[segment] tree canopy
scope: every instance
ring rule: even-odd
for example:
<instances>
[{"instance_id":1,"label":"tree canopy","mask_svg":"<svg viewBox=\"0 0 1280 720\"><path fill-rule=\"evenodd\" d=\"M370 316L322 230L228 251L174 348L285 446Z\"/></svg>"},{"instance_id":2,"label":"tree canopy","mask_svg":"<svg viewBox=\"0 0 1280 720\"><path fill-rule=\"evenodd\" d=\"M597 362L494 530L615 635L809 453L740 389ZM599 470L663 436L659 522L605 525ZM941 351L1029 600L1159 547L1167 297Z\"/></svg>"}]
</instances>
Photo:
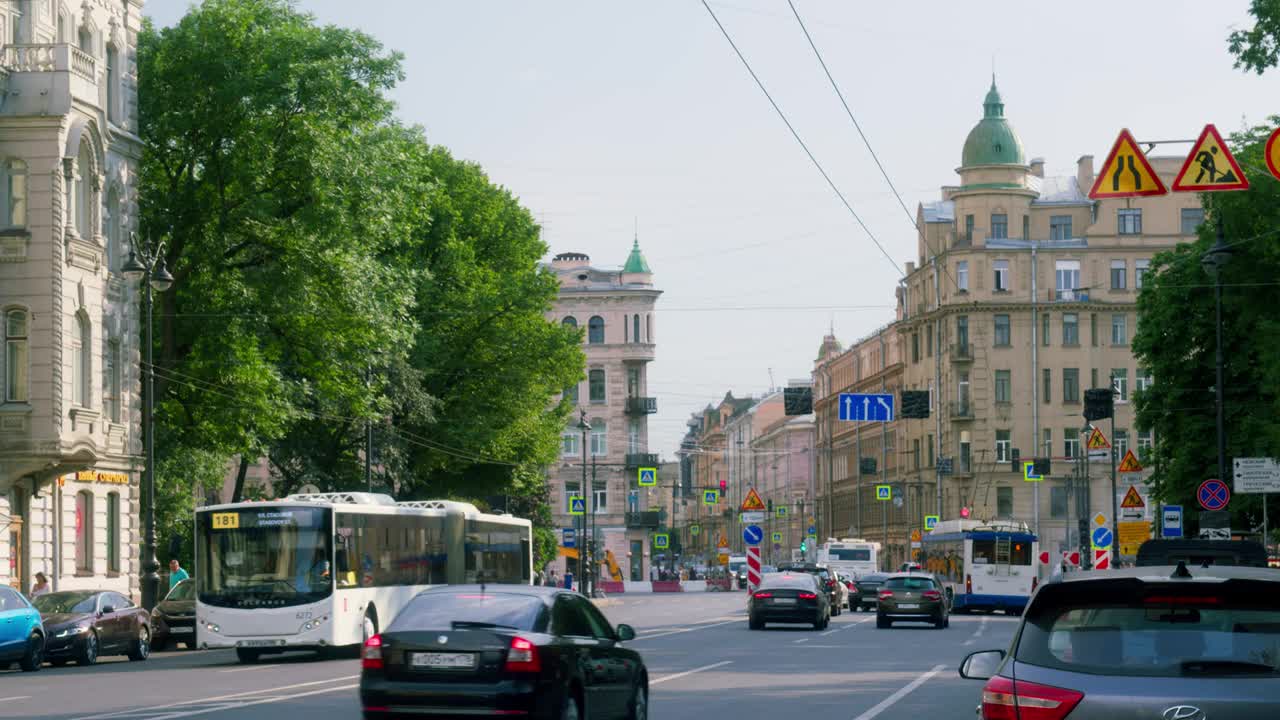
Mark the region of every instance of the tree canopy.
<instances>
[{"instance_id":1,"label":"tree canopy","mask_svg":"<svg viewBox=\"0 0 1280 720\"><path fill-rule=\"evenodd\" d=\"M1232 31L1228 38L1228 50L1236 58L1234 67L1261 74L1280 63L1280 0L1252 0L1249 11L1256 23L1249 29Z\"/></svg>"}]
</instances>

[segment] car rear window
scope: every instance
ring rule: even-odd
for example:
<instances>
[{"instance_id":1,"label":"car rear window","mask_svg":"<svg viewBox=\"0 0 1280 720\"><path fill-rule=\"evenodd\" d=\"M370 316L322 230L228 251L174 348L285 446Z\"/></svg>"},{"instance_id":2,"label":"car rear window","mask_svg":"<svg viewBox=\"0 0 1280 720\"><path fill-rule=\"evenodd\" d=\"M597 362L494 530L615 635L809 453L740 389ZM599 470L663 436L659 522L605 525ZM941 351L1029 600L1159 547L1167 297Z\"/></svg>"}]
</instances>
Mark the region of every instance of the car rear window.
<instances>
[{"instance_id":1,"label":"car rear window","mask_svg":"<svg viewBox=\"0 0 1280 720\"><path fill-rule=\"evenodd\" d=\"M1137 582L1079 583L1079 587L1045 588L1029 611L1015 654L1017 661L1045 667L1095 674L1165 677L1242 676L1273 677L1280 675L1280 594L1275 583L1237 580L1219 584L1154 584Z\"/></svg>"},{"instance_id":2,"label":"car rear window","mask_svg":"<svg viewBox=\"0 0 1280 720\"><path fill-rule=\"evenodd\" d=\"M459 592L444 592L419 595L397 616L389 627L388 631L440 630L452 629L455 623L482 623L523 630L534 630L539 623L546 624L544 619L545 605L540 597L506 593L481 593L477 591Z\"/></svg>"},{"instance_id":3,"label":"car rear window","mask_svg":"<svg viewBox=\"0 0 1280 720\"><path fill-rule=\"evenodd\" d=\"M921 590L934 589L938 586L931 578L923 577L901 577L899 578L890 578L884 584L888 589Z\"/></svg>"},{"instance_id":4,"label":"car rear window","mask_svg":"<svg viewBox=\"0 0 1280 720\"><path fill-rule=\"evenodd\" d=\"M811 575L800 573L780 573L762 576L761 588L786 588L808 590L814 590L814 581Z\"/></svg>"}]
</instances>

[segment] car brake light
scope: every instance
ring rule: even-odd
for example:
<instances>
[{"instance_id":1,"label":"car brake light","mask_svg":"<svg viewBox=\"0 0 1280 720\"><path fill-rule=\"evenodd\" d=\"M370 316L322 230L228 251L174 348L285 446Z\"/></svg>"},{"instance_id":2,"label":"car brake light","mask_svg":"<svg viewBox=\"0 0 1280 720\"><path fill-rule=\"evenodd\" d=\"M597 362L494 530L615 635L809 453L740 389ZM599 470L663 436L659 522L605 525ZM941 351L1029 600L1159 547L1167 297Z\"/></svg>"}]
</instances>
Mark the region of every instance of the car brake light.
<instances>
[{"instance_id":1,"label":"car brake light","mask_svg":"<svg viewBox=\"0 0 1280 720\"><path fill-rule=\"evenodd\" d=\"M774 593L767 591L758 591L753 594L753 597L758 598L772 598Z\"/></svg>"},{"instance_id":2,"label":"car brake light","mask_svg":"<svg viewBox=\"0 0 1280 720\"><path fill-rule=\"evenodd\" d=\"M982 695L982 720L1063 720L1084 697L1083 693L1066 689L996 676L990 679L984 687Z\"/></svg>"},{"instance_id":3,"label":"car brake light","mask_svg":"<svg viewBox=\"0 0 1280 720\"><path fill-rule=\"evenodd\" d=\"M966 594L973 594L972 583L972 577L970 574L966 574L965 579L965 590Z\"/></svg>"},{"instance_id":4,"label":"car brake light","mask_svg":"<svg viewBox=\"0 0 1280 720\"><path fill-rule=\"evenodd\" d=\"M893 596L893 590L881 590L878 594L878 598L882 600L891 599Z\"/></svg>"},{"instance_id":5,"label":"car brake light","mask_svg":"<svg viewBox=\"0 0 1280 720\"><path fill-rule=\"evenodd\" d=\"M530 641L521 637L512 637L504 670L510 672L537 672L541 671L540 659L537 647Z\"/></svg>"},{"instance_id":6,"label":"car brake light","mask_svg":"<svg viewBox=\"0 0 1280 720\"><path fill-rule=\"evenodd\" d=\"M384 666L382 652L382 640L380 635L374 635L367 640L362 649L362 656L361 668L367 670L381 670Z\"/></svg>"},{"instance_id":7,"label":"car brake light","mask_svg":"<svg viewBox=\"0 0 1280 720\"><path fill-rule=\"evenodd\" d=\"M942 599L942 595L940 591L934 590L930 590L922 592L922 597L927 600L938 601Z\"/></svg>"},{"instance_id":8,"label":"car brake light","mask_svg":"<svg viewBox=\"0 0 1280 720\"><path fill-rule=\"evenodd\" d=\"M799 599L809 600L813 600L817 598L817 594L810 592L801 592L797 595Z\"/></svg>"}]
</instances>

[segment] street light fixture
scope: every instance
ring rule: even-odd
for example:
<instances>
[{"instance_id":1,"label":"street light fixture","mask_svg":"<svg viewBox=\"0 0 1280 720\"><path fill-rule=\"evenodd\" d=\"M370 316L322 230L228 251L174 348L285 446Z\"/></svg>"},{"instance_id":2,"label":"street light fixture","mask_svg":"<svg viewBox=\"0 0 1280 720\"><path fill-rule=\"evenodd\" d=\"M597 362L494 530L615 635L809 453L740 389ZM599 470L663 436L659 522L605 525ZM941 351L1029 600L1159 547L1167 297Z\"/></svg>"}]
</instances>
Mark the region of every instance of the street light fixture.
<instances>
[{"instance_id":1,"label":"street light fixture","mask_svg":"<svg viewBox=\"0 0 1280 720\"><path fill-rule=\"evenodd\" d=\"M587 556L590 548L589 544L591 540L587 535L587 517L585 513L587 509L587 466L586 461L589 450L588 441L588 432L591 427L587 420L587 414L585 410L580 410L580 422L578 426L582 433L582 481L581 488L584 511L581 522L582 526L579 536L581 539L578 543L578 551L579 559L578 568L580 593L587 594L588 590L587 571ZM594 486L590 489L594 492Z\"/></svg>"},{"instance_id":2,"label":"street light fixture","mask_svg":"<svg viewBox=\"0 0 1280 720\"><path fill-rule=\"evenodd\" d=\"M135 234L131 233L129 255L121 270L129 280L143 282L145 313L145 359L143 368L144 380L145 405L142 416L145 452L143 488L144 542L142 557L141 599L143 607L150 611L158 600L160 564L156 556L155 515L154 396L153 334L152 326L153 310L153 292L164 292L172 286L174 279L167 269L163 251L163 242L154 247L140 248Z\"/></svg>"},{"instance_id":3,"label":"street light fixture","mask_svg":"<svg viewBox=\"0 0 1280 720\"><path fill-rule=\"evenodd\" d=\"M1220 213L1218 212L1215 244L1202 256L1201 263L1204 270L1214 280L1215 296L1216 368L1215 384L1218 476L1219 481L1226 482L1226 475L1224 405L1224 366L1222 308L1222 276L1224 267L1231 259L1233 251L1224 241L1224 224Z\"/></svg>"}]
</instances>

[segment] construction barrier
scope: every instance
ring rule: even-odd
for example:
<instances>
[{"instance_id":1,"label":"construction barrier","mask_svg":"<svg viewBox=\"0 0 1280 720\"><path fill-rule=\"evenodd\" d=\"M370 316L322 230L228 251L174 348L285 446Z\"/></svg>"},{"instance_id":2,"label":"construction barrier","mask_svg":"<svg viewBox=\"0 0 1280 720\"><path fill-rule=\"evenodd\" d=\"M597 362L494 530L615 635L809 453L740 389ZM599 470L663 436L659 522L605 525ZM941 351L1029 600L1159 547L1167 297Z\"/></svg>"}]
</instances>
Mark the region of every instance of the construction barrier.
<instances>
[{"instance_id":1,"label":"construction barrier","mask_svg":"<svg viewBox=\"0 0 1280 720\"><path fill-rule=\"evenodd\" d=\"M652 587L652 592L656 593L667 592L683 592L683 588L681 586L681 582L677 580L678 581L655 581L651 583Z\"/></svg>"},{"instance_id":2,"label":"construction barrier","mask_svg":"<svg viewBox=\"0 0 1280 720\"><path fill-rule=\"evenodd\" d=\"M621 594L625 593L625 582L606 580L600 580L598 584L600 590L610 595L615 594Z\"/></svg>"}]
</instances>

